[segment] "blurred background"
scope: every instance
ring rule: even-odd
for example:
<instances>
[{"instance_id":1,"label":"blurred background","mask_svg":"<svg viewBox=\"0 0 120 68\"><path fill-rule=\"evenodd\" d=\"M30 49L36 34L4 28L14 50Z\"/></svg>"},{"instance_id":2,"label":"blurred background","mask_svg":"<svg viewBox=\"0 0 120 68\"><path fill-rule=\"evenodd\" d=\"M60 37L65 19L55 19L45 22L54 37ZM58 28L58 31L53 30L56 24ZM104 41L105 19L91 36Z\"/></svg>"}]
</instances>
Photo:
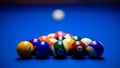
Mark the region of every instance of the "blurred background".
<instances>
[{"instance_id":1,"label":"blurred background","mask_svg":"<svg viewBox=\"0 0 120 68\"><path fill-rule=\"evenodd\" d=\"M3 4L119 4L120 2L119 0L1 0L0 3Z\"/></svg>"},{"instance_id":2,"label":"blurred background","mask_svg":"<svg viewBox=\"0 0 120 68\"><path fill-rule=\"evenodd\" d=\"M79 68L77 67L85 68L89 68L87 67L94 68L120 68L120 17L120 1L118 0L0 0L0 68L52 68ZM16 51L16 46L17 48L18 43L24 40L29 40L32 38L37 38L42 35L47 35L54 32L58 31L61 30L67 33L71 33L71 34L80 36L81 37L87 37L92 39L93 40L97 40L101 41L104 45L105 50L102 56L102 59L88 59L90 58L80 59L76 60L69 57L67 59L59 60L53 59L53 57L48 58L50 59L40 60L34 59L22 60L18 59L19 57Z\"/></svg>"}]
</instances>

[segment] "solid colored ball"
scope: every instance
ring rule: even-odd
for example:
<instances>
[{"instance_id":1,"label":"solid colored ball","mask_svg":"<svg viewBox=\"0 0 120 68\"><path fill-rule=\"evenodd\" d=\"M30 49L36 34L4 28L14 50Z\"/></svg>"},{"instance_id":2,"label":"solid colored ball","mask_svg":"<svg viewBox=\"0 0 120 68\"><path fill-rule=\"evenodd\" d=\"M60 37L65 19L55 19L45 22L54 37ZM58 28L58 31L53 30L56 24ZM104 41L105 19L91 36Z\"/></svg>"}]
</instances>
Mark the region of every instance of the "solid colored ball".
<instances>
[{"instance_id":1,"label":"solid colored ball","mask_svg":"<svg viewBox=\"0 0 120 68\"><path fill-rule=\"evenodd\" d=\"M33 44L27 41L23 41L19 43L17 47L17 52L19 56L23 58L27 58L31 57L34 51L34 46L32 45Z\"/></svg>"},{"instance_id":2,"label":"solid colored ball","mask_svg":"<svg viewBox=\"0 0 120 68\"><path fill-rule=\"evenodd\" d=\"M47 42L43 41L39 41L36 46L35 51L36 56L39 58L40 56L40 58L43 57L48 57L50 49L49 44Z\"/></svg>"},{"instance_id":3,"label":"solid colored ball","mask_svg":"<svg viewBox=\"0 0 120 68\"><path fill-rule=\"evenodd\" d=\"M72 56L75 57L83 57L85 54L85 48L86 48L85 44L79 41L75 41L71 46L72 46Z\"/></svg>"},{"instance_id":4,"label":"solid colored ball","mask_svg":"<svg viewBox=\"0 0 120 68\"><path fill-rule=\"evenodd\" d=\"M40 41L36 38L32 38L34 39L31 39L28 41L32 43L35 48L37 43L38 42Z\"/></svg>"},{"instance_id":5,"label":"solid colored ball","mask_svg":"<svg viewBox=\"0 0 120 68\"><path fill-rule=\"evenodd\" d=\"M72 34L68 33L67 32L64 36L64 38L72 38Z\"/></svg>"},{"instance_id":6,"label":"solid colored ball","mask_svg":"<svg viewBox=\"0 0 120 68\"><path fill-rule=\"evenodd\" d=\"M93 41L89 38L82 38L81 41L82 42L86 45L87 48L88 44L92 42Z\"/></svg>"},{"instance_id":7,"label":"solid colored ball","mask_svg":"<svg viewBox=\"0 0 120 68\"><path fill-rule=\"evenodd\" d=\"M51 33L46 36L50 38L55 38L55 33Z\"/></svg>"},{"instance_id":8,"label":"solid colored ball","mask_svg":"<svg viewBox=\"0 0 120 68\"><path fill-rule=\"evenodd\" d=\"M32 38L34 39L30 39L29 42L31 42L34 47L35 48L36 48L36 46L39 41L37 38ZM35 49L34 51L33 55L35 55Z\"/></svg>"},{"instance_id":9,"label":"solid colored ball","mask_svg":"<svg viewBox=\"0 0 120 68\"><path fill-rule=\"evenodd\" d=\"M53 45L52 50L54 57L61 58L66 57L67 52L67 48L64 44L63 41L59 40L56 42L55 41L54 47Z\"/></svg>"},{"instance_id":10,"label":"solid colored ball","mask_svg":"<svg viewBox=\"0 0 120 68\"><path fill-rule=\"evenodd\" d=\"M49 45L50 43L50 38L46 36L42 35L44 36L40 36L38 39L41 41L44 41L48 43Z\"/></svg>"},{"instance_id":11,"label":"solid colored ball","mask_svg":"<svg viewBox=\"0 0 120 68\"><path fill-rule=\"evenodd\" d=\"M81 37L77 36L72 36L72 38L76 41L80 41L81 39Z\"/></svg>"},{"instance_id":12,"label":"solid colored ball","mask_svg":"<svg viewBox=\"0 0 120 68\"><path fill-rule=\"evenodd\" d=\"M98 57L99 57L103 54L104 50L103 44L99 41L93 41L88 45L87 49L87 53L88 51L89 56L94 58L95 56L95 58Z\"/></svg>"},{"instance_id":13,"label":"solid colored ball","mask_svg":"<svg viewBox=\"0 0 120 68\"><path fill-rule=\"evenodd\" d=\"M60 36L64 36L65 34L65 32L61 31L57 31L55 34L56 38Z\"/></svg>"}]
</instances>

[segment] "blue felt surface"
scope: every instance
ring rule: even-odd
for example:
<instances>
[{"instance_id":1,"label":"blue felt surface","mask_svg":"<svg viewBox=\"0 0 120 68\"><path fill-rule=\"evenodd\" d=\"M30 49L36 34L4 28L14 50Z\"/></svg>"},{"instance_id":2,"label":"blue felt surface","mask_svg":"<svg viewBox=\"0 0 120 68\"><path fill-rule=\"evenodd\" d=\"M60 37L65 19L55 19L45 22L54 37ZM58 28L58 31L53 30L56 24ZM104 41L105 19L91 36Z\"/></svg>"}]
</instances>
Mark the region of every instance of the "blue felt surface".
<instances>
[{"instance_id":1,"label":"blue felt surface","mask_svg":"<svg viewBox=\"0 0 120 68\"><path fill-rule=\"evenodd\" d=\"M80 67L85 68L91 67L89 68L119 68L120 66L120 58L119 60L120 54L120 10L118 6L97 6L73 5L60 5L56 6L46 5L28 6L24 5L15 5L13 6L1 6L0 9L0 68L47 68L49 67L54 68L69 68L76 68ZM66 32L71 33L74 35L78 35L82 37L88 37L94 40L98 40L102 42L103 42L105 50L103 56L102 54L102 59L100 59L94 60L87 57L85 59L81 59L77 60L73 59L69 56L65 59L59 60L55 59L51 56L50 55L49 59L38 60L33 58L34 59L24 60L20 60L16 52L16 47L19 42L24 40L28 40L32 38L36 38L40 36L41 35L46 35L52 32L55 32L59 30L62 30ZM51 17L52 11L58 8L62 9L64 10L66 15L64 19L61 21L56 21Z\"/></svg>"}]
</instances>

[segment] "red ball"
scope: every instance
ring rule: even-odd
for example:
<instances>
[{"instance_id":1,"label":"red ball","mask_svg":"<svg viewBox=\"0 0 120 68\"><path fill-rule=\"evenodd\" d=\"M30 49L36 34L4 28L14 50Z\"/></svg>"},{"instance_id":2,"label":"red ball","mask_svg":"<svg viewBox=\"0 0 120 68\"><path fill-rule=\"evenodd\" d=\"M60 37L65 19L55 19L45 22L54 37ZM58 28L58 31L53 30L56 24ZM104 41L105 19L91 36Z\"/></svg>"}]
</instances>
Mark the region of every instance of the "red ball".
<instances>
[{"instance_id":1,"label":"red ball","mask_svg":"<svg viewBox=\"0 0 120 68\"><path fill-rule=\"evenodd\" d=\"M60 36L64 36L65 34L65 32L61 31L57 31L55 34L55 36L56 38Z\"/></svg>"},{"instance_id":2,"label":"red ball","mask_svg":"<svg viewBox=\"0 0 120 68\"><path fill-rule=\"evenodd\" d=\"M75 57L83 57L86 51L86 47L84 43L79 41L75 41L71 46L72 47L71 51L72 49L72 56Z\"/></svg>"}]
</instances>

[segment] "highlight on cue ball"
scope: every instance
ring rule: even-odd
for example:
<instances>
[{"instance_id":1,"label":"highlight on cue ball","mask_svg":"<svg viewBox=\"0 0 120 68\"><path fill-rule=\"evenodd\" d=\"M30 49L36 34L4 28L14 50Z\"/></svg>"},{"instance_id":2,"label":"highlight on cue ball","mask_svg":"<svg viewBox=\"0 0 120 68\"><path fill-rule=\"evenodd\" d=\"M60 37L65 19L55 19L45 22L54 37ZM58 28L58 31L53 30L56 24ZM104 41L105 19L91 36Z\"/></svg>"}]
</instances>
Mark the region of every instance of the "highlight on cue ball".
<instances>
[{"instance_id":1,"label":"highlight on cue ball","mask_svg":"<svg viewBox=\"0 0 120 68\"><path fill-rule=\"evenodd\" d=\"M53 11L52 15L53 19L58 21L63 20L63 19L65 16L65 14L63 10L61 9L57 9Z\"/></svg>"}]
</instances>

